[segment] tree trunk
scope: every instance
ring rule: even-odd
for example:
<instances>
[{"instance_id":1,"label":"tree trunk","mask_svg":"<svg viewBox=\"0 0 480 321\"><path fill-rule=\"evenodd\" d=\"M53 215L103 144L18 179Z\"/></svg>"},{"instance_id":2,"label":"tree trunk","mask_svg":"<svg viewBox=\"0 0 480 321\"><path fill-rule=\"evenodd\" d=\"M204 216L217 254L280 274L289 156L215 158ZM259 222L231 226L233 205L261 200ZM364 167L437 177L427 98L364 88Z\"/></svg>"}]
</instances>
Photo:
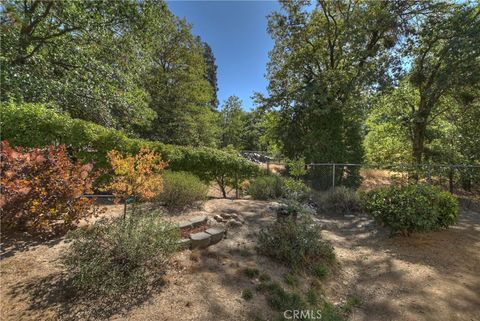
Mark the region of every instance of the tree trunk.
<instances>
[{"instance_id":1,"label":"tree trunk","mask_svg":"<svg viewBox=\"0 0 480 321\"><path fill-rule=\"evenodd\" d=\"M417 165L422 163L423 158L424 154L424 144L427 125L427 121L429 113L429 109L423 97L420 101L419 108L415 116L413 127L412 148L413 146L412 155L414 160Z\"/></svg>"}]
</instances>

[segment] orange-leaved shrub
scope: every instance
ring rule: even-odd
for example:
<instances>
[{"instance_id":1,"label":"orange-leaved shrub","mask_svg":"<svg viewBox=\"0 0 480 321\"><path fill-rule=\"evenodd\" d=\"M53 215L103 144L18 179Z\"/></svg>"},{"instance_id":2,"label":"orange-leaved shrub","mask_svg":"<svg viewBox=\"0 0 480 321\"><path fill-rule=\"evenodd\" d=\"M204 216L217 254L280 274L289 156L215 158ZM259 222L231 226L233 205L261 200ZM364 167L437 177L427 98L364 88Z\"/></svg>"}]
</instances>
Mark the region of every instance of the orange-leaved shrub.
<instances>
[{"instance_id":1,"label":"orange-leaved shrub","mask_svg":"<svg viewBox=\"0 0 480 321\"><path fill-rule=\"evenodd\" d=\"M93 164L82 164L73 162L69 159L65 146L48 146L41 149L37 148L25 149L18 147L13 149L7 141L2 141L0 158L1 166L0 192L1 224L2 231L26 231L33 234L56 234L73 228L80 219L89 217L92 213L92 207L93 201L81 196L85 193L90 192L93 182L96 177L92 172Z\"/></svg>"},{"instance_id":2,"label":"orange-leaved shrub","mask_svg":"<svg viewBox=\"0 0 480 321\"><path fill-rule=\"evenodd\" d=\"M163 162L158 154L146 148L143 148L135 155L128 154L124 155L115 150L108 152L108 158L113 170L114 176L111 182L104 187L104 189L110 191L119 199L126 199L133 196L137 200L142 200L146 201L151 200L159 194L163 189L163 183L162 170L168 165Z\"/></svg>"}]
</instances>

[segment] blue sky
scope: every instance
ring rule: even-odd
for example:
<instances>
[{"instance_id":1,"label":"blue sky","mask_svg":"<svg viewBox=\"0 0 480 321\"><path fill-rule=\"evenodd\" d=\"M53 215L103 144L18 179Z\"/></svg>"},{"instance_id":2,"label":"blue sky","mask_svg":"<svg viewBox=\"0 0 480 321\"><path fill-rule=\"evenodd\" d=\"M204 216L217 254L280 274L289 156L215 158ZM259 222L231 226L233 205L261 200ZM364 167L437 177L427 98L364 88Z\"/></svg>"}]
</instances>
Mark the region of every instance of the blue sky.
<instances>
[{"instance_id":1,"label":"blue sky","mask_svg":"<svg viewBox=\"0 0 480 321\"><path fill-rule=\"evenodd\" d=\"M268 61L268 53L273 46L273 41L267 33L267 15L273 11L281 9L277 1L168 1L169 8L176 15L185 19L193 25L192 32L198 35L212 47L218 68L217 73L219 90L218 94L221 105L229 95L236 95L242 99L244 109L250 110L253 106L250 98L254 91L265 93L268 83L264 76L266 72L266 65Z\"/></svg>"}]
</instances>

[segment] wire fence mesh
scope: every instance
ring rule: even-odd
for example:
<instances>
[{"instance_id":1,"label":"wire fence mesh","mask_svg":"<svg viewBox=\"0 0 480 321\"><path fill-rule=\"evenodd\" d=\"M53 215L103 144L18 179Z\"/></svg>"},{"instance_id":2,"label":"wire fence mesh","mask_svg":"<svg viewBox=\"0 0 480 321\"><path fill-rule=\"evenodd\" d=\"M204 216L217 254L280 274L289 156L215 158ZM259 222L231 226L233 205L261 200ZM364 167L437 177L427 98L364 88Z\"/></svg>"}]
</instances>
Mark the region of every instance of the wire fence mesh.
<instances>
[{"instance_id":1,"label":"wire fence mesh","mask_svg":"<svg viewBox=\"0 0 480 321\"><path fill-rule=\"evenodd\" d=\"M361 164L339 163L311 163L305 165L306 173L303 178L307 184L314 189L319 191L342 186L352 188L369 189L393 185L402 185L414 183L430 184L460 195L472 195L480 198L480 165L454 164ZM265 168L267 172L281 173L287 171L285 158L280 155L274 155L261 151L243 151L241 155Z\"/></svg>"},{"instance_id":2,"label":"wire fence mesh","mask_svg":"<svg viewBox=\"0 0 480 321\"><path fill-rule=\"evenodd\" d=\"M306 164L307 173L305 176L308 183L316 190L323 190L340 186L367 189L391 185L402 185L414 182L429 184L438 186L451 192L472 193L480 194L480 165L465 165L423 164L419 165L407 164L386 164L382 165L374 164L352 164L332 163Z\"/></svg>"}]
</instances>

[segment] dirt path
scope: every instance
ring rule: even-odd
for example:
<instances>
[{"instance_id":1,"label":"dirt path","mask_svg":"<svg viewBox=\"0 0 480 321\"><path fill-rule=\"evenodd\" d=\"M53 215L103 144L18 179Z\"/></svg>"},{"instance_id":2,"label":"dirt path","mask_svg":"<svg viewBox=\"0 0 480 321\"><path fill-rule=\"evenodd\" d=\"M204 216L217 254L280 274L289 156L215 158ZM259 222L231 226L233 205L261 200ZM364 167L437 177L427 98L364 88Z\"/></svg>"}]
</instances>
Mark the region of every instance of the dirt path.
<instances>
[{"instance_id":1,"label":"dirt path","mask_svg":"<svg viewBox=\"0 0 480 321\"><path fill-rule=\"evenodd\" d=\"M387 231L379 229L368 217L362 216L353 218L337 217L325 217L321 219L328 229L325 234L333 243L342 268L340 279L334 280L330 290L330 296L345 296L346 291L359 297L363 303L361 308L355 310L352 320L378 321L399 320L417 321L426 320L438 321L461 320L469 321L480 320L480 213L465 211L461 213L459 224L449 229L432 233L414 235L408 238L400 237L390 238Z\"/></svg>"}]
</instances>

